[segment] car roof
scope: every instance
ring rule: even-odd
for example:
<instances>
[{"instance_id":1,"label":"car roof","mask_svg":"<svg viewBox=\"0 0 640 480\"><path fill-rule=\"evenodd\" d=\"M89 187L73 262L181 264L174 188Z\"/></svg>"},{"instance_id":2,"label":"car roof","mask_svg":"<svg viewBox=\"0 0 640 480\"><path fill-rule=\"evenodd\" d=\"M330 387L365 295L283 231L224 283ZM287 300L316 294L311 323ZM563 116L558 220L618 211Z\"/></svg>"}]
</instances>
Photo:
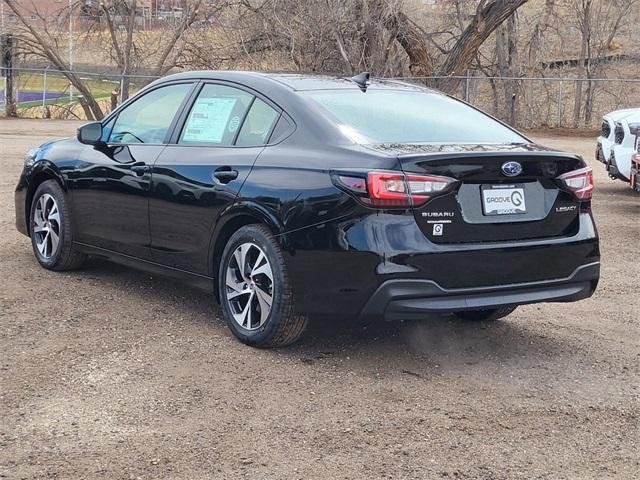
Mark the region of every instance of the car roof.
<instances>
[{"instance_id":1,"label":"car roof","mask_svg":"<svg viewBox=\"0 0 640 480\"><path fill-rule=\"evenodd\" d=\"M292 90L301 91L335 89L352 89L359 87L348 77L324 75L300 74L284 73L260 73L264 76L289 86ZM372 78L368 88L385 88L405 90L423 91L427 89L421 86L392 79L380 79Z\"/></svg>"},{"instance_id":2,"label":"car roof","mask_svg":"<svg viewBox=\"0 0 640 480\"><path fill-rule=\"evenodd\" d=\"M261 95L286 112L296 125L296 132L303 132L305 142L316 142L321 145L354 143L343 132L337 122L324 112L320 105L300 93L308 91L360 91L358 84L343 77L336 76L290 73L203 70L184 72L167 76L150 83L145 90L168 83L188 81L215 81L245 87ZM441 93L422 86L394 80L372 79L367 91L378 90L432 93L442 95Z\"/></svg>"},{"instance_id":3,"label":"car roof","mask_svg":"<svg viewBox=\"0 0 640 480\"><path fill-rule=\"evenodd\" d=\"M284 86L293 91L334 90L352 90L360 87L346 76L292 73L245 71L231 71L201 70L178 73L159 79L155 83L177 80L197 79L230 81L251 84L266 80ZM413 91L433 91L424 86L393 79L380 79L372 78L368 89L387 89Z\"/></svg>"},{"instance_id":4,"label":"car roof","mask_svg":"<svg viewBox=\"0 0 640 480\"><path fill-rule=\"evenodd\" d=\"M617 121L628 116L636 113L640 113L640 108L631 108L627 109L623 109L610 112L603 116L606 117L610 118L614 121Z\"/></svg>"},{"instance_id":5,"label":"car roof","mask_svg":"<svg viewBox=\"0 0 640 480\"><path fill-rule=\"evenodd\" d=\"M628 114L618 118L615 123L620 123L623 121L630 123L633 122L640 121L640 109Z\"/></svg>"}]
</instances>

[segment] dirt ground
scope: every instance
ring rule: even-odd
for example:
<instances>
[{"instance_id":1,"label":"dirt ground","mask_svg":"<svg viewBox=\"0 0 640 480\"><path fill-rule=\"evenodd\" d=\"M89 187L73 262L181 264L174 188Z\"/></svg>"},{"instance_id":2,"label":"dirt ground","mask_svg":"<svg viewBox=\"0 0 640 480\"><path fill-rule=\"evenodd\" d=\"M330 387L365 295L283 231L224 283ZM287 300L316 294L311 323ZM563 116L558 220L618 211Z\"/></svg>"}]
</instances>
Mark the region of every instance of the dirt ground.
<instances>
[{"instance_id":1,"label":"dirt ground","mask_svg":"<svg viewBox=\"0 0 640 480\"><path fill-rule=\"evenodd\" d=\"M593 205L602 241L602 279L594 298L574 304L545 304L523 307L496 324L472 324L437 316L423 321L359 326L340 320L315 325L297 346L275 351L254 350L237 342L226 329L210 296L172 281L93 260L81 272L51 273L37 266L28 240L14 228L13 192L26 149L52 137L73 134L77 123L61 121L0 120L0 478L202 479L206 478L297 479L422 479L445 478L496 479L628 479L640 477L640 274L640 198L621 182L608 180L601 165L592 161L595 138L537 137L542 143L582 154L595 168L597 186Z\"/></svg>"}]
</instances>

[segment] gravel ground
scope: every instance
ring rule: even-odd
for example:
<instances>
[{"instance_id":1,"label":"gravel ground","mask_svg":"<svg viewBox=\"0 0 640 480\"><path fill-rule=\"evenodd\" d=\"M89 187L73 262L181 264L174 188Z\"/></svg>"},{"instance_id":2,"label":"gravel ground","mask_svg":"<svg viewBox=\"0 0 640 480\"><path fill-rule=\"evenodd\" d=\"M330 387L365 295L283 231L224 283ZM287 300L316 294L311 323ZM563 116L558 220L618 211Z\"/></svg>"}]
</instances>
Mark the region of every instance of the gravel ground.
<instances>
[{"instance_id":1,"label":"gravel ground","mask_svg":"<svg viewBox=\"0 0 640 480\"><path fill-rule=\"evenodd\" d=\"M471 324L444 317L415 322L358 326L339 320L315 325L298 345L277 351L255 350L241 345L228 333L210 296L172 281L93 260L82 272L52 273L37 266L28 241L14 227L13 192L26 149L49 138L71 134L77 123L62 121L0 120L0 361L0 478L166 478L185 479L218 478L295 479L372 478L571 479L640 478L640 316L638 247L640 240L640 198L621 182L608 180L601 165L595 164L597 187L593 204L602 240L602 279L594 298L574 304L546 304L522 307L505 320L492 324ZM593 157L594 139L537 136L542 143Z\"/></svg>"}]
</instances>

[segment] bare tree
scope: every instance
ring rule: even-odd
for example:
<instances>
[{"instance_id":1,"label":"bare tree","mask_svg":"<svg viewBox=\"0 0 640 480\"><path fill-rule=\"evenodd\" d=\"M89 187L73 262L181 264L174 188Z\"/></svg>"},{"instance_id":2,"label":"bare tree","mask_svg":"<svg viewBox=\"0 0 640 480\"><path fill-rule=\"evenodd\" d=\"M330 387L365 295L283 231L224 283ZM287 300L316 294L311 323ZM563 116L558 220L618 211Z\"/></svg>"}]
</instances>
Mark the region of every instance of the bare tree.
<instances>
[{"instance_id":1,"label":"bare tree","mask_svg":"<svg viewBox=\"0 0 640 480\"><path fill-rule=\"evenodd\" d=\"M638 0L569 0L570 17L575 19L574 25L580 36L580 53L578 61L579 77L584 81L578 81L575 90L573 123L575 128L581 124L589 125L592 119L595 93L596 86L592 79L601 73L607 57L611 51L614 39L626 22L631 20L631 13L638 4Z\"/></svg>"},{"instance_id":2,"label":"bare tree","mask_svg":"<svg viewBox=\"0 0 640 480\"><path fill-rule=\"evenodd\" d=\"M106 21L111 42L111 48L114 54L117 65L121 72L121 101L125 101L129 97L129 93L131 64L131 55L133 48L133 38L135 27L137 5L136 0L130 0L130 2L124 1L101 2L100 5ZM118 34L118 30L115 24L114 16L124 19L126 28L124 38Z\"/></svg>"},{"instance_id":3,"label":"bare tree","mask_svg":"<svg viewBox=\"0 0 640 480\"><path fill-rule=\"evenodd\" d=\"M516 15L514 14L508 18L506 22L497 29L496 36L496 52L498 72L500 76L505 78L502 82L505 110L502 116L506 122L513 126L517 126L518 82L514 79L518 74L518 56L517 41L518 37L517 30Z\"/></svg>"},{"instance_id":4,"label":"bare tree","mask_svg":"<svg viewBox=\"0 0 640 480\"><path fill-rule=\"evenodd\" d=\"M120 79L122 101L129 96L130 84L137 75L160 76L175 68L279 70L348 74L366 70L377 76L406 77L424 77L424 82L450 93L460 93L460 76L491 77L487 80L474 80L463 83L462 94L485 105L510 124L517 125L536 111L541 115L556 115L560 121L566 104L573 107L575 125L591 124L596 101L602 105L601 96L616 97L612 104L622 104L621 93L608 91L593 79L609 72L604 67L625 55L615 49L637 44L628 27L638 20L637 0L538 0L527 5L527 0L451 0L434 3L419 0L182 0L182 9L168 21L163 17L146 24L141 0L104 0L98 5L78 4L75 8L94 20L83 20L80 38L91 61L112 69L115 77ZM16 15L21 26L21 41L25 52L44 58L58 70L69 70L65 49L64 19L59 25L41 21L36 29L17 9L18 0L3 0ZM101 103L96 102L84 80L72 72L66 72L70 83L80 94L80 102L88 118L102 116ZM579 76L574 97L567 93L566 82L525 83L521 80L501 80L492 77L545 76L554 69L553 77L564 75ZM629 41L620 43L616 37L623 34Z\"/></svg>"},{"instance_id":5,"label":"bare tree","mask_svg":"<svg viewBox=\"0 0 640 480\"><path fill-rule=\"evenodd\" d=\"M165 22L150 30L143 29L141 25L142 11L137 0L103 0L98 10L94 12L93 21L84 21L84 31L77 34L79 39L84 36L84 44L93 46L100 45L114 63L121 77L121 101L127 100L129 93L131 78L142 70L150 77L160 77L179 64L184 52L185 44L184 39L187 33L197 19L202 0L185 0L180 16L173 22ZM69 61L62 52L60 40L65 37L60 28L72 20L72 16L81 5L74 2L60 11L61 22L50 22L36 8L32 13L40 19L37 25L24 15L24 10L19 7L16 0L3 0L17 17L20 25L20 41L24 46L23 50L29 54L46 59L51 65L62 72L80 95L78 99L88 119L100 119L103 115L103 110L91 91L86 81L70 69Z\"/></svg>"},{"instance_id":6,"label":"bare tree","mask_svg":"<svg viewBox=\"0 0 640 480\"><path fill-rule=\"evenodd\" d=\"M480 48L493 32L520 7L529 0L479 0L474 13L470 18L459 35L453 37L453 44L448 48L443 48L439 56L440 60L436 63L436 57L429 47L428 34L405 15L399 14L392 21L396 38L412 61L411 73L420 76L433 76L446 77L437 82L437 86L446 91L452 91L459 85L460 80L452 77L462 75L472 62ZM454 2L458 19L462 17L460 2ZM410 41L416 39L423 41ZM409 41L401 41L408 38Z\"/></svg>"},{"instance_id":7,"label":"bare tree","mask_svg":"<svg viewBox=\"0 0 640 480\"><path fill-rule=\"evenodd\" d=\"M460 75L469 64L475 54L491 34L506 20L513 15L515 11L529 0L480 0L475 14L453 47L447 54L445 60L439 70L439 75Z\"/></svg>"},{"instance_id":8,"label":"bare tree","mask_svg":"<svg viewBox=\"0 0 640 480\"><path fill-rule=\"evenodd\" d=\"M141 27L142 10L137 0L103 0L100 4L100 14L86 32L105 47L108 55L116 65L121 74L121 101L125 101L129 96L131 77L143 70L150 77L161 76L165 74L179 63L184 52L185 44L184 39L199 14L202 0L188 0L183 3L181 13L176 22L165 22L156 28L146 30ZM102 28L103 20L107 28Z\"/></svg>"},{"instance_id":9,"label":"bare tree","mask_svg":"<svg viewBox=\"0 0 640 480\"><path fill-rule=\"evenodd\" d=\"M453 2L457 7L459 24L453 31L450 26L432 29L422 25L408 13L403 0L323 0L315 2L302 2L298 0L241 0L233 4L219 25L228 41L226 46L215 49L209 64L220 65L220 59L278 52L298 70L330 72L340 71L349 73L366 69L377 75L443 76L438 86L448 91L454 90L460 81L452 77L462 74L470 66L480 48L490 35L527 0L479 0L474 7L469 0ZM443 43L439 41L443 33L447 37ZM200 57L199 61L206 63L206 59Z\"/></svg>"},{"instance_id":10,"label":"bare tree","mask_svg":"<svg viewBox=\"0 0 640 480\"><path fill-rule=\"evenodd\" d=\"M88 119L98 119L103 117L102 109L92 94L85 81L72 71L68 62L60 53L58 42L60 32L51 30L50 23L37 9L31 13L39 19L38 26L24 15L15 0L3 0L17 18L22 28L18 32L22 49L33 55L46 59L57 69L63 72L69 81L80 93L79 101Z\"/></svg>"}]
</instances>

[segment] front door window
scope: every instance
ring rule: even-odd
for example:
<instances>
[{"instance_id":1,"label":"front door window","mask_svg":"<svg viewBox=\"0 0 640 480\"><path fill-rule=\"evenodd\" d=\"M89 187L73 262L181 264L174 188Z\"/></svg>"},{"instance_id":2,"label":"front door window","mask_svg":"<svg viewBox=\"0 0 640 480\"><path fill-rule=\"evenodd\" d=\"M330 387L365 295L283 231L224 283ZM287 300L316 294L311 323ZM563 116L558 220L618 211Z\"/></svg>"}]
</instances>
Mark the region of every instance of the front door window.
<instances>
[{"instance_id":1,"label":"front door window","mask_svg":"<svg viewBox=\"0 0 640 480\"><path fill-rule=\"evenodd\" d=\"M165 142L165 138L177 112L191 88L192 84L186 83L166 86L154 90L144 95L122 110L118 115L109 137L109 143L116 144L134 144L138 143L149 144L161 144Z\"/></svg>"}]
</instances>

